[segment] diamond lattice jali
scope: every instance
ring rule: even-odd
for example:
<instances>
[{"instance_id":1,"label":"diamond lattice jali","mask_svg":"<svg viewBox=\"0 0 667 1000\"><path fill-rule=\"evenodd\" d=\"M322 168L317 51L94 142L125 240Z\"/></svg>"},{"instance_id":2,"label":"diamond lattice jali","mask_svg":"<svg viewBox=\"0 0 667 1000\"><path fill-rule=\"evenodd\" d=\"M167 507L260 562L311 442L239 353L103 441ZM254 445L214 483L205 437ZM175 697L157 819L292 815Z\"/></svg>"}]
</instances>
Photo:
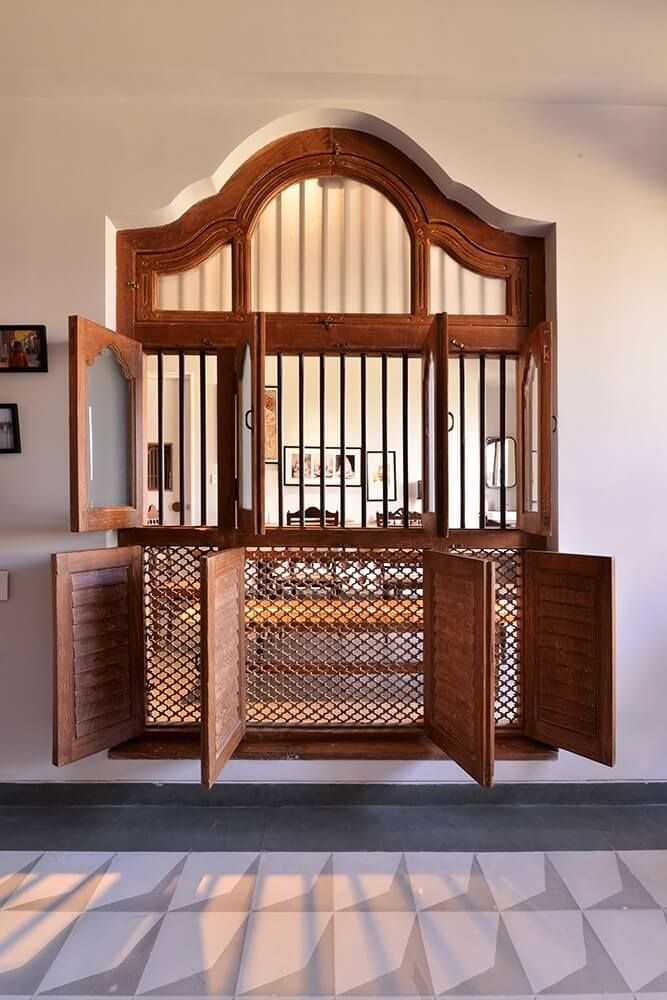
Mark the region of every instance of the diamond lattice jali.
<instances>
[{"instance_id":1,"label":"diamond lattice jali","mask_svg":"<svg viewBox=\"0 0 667 1000\"><path fill-rule=\"evenodd\" d=\"M200 609L199 586L201 557L211 548L175 546L152 546L144 548L144 599L146 650L146 720L148 724L177 723L200 723Z\"/></svg>"},{"instance_id":2,"label":"diamond lattice jali","mask_svg":"<svg viewBox=\"0 0 667 1000\"><path fill-rule=\"evenodd\" d=\"M423 712L423 648L422 555L420 550L328 548L290 548L249 550L246 564L247 714L248 723L278 725L402 725L420 722Z\"/></svg>"},{"instance_id":3,"label":"diamond lattice jali","mask_svg":"<svg viewBox=\"0 0 667 1000\"><path fill-rule=\"evenodd\" d=\"M521 647L520 642L523 587L523 560L521 550L513 549L472 549L460 547L452 547L451 552L495 560L496 600L496 634L495 638L496 676L495 720L498 727L520 727L522 722Z\"/></svg>"}]
</instances>

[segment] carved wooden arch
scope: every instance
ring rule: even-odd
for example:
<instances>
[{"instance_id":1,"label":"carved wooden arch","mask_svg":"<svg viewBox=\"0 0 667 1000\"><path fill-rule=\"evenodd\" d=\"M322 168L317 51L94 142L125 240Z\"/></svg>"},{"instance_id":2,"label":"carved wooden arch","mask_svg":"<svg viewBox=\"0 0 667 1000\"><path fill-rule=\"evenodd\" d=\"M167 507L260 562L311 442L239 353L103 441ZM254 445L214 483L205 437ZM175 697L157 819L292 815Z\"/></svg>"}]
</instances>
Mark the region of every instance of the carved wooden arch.
<instances>
[{"instance_id":1,"label":"carved wooden arch","mask_svg":"<svg viewBox=\"0 0 667 1000\"><path fill-rule=\"evenodd\" d=\"M250 239L259 214L272 197L291 184L316 176L341 176L353 178L376 188L395 205L406 223L411 244L411 317L422 318L428 313L429 273L429 244L440 246L463 266L485 276L507 279L507 308L504 316L459 317L462 325L528 328L544 317L544 242L541 238L521 236L495 228L458 203L446 197L422 169L396 147L372 135L350 129L316 128L288 135L259 150L236 171L218 193L195 204L173 223L157 227L120 231L117 237L118 287L118 330L141 340L153 340L156 324L166 324L175 339L179 325L240 320L250 311ZM225 243L232 245L232 312L158 310L157 305L157 276L192 269Z\"/></svg>"}]
</instances>

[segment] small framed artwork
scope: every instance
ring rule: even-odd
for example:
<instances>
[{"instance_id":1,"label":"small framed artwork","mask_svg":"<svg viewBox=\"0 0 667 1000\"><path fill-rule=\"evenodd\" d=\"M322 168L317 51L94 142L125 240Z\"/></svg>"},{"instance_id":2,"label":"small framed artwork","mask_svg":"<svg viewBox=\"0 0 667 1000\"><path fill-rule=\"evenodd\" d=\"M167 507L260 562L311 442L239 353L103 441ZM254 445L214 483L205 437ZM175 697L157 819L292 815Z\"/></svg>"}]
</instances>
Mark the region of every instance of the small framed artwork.
<instances>
[{"instance_id":1,"label":"small framed artwork","mask_svg":"<svg viewBox=\"0 0 667 1000\"><path fill-rule=\"evenodd\" d=\"M384 500L383 485L386 478L387 484L387 501L396 501L397 497L396 486L396 451L387 451L387 462L385 467L382 451L367 451L367 500L372 501L380 501Z\"/></svg>"},{"instance_id":2,"label":"small framed artwork","mask_svg":"<svg viewBox=\"0 0 667 1000\"><path fill-rule=\"evenodd\" d=\"M321 463L320 448L316 446L306 446L303 455L303 478L305 486L319 486L321 481ZM284 485L299 485L301 462L300 450L298 446L284 446ZM339 486L341 481L342 454L338 448L325 448L324 482L329 486ZM345 449L344 468L344 478L347 486L361 486L361 449L357 448Z\"/></svg>"},{"instance_id":3,"label":"small framed artwork","mask_svg":"<svg viewBox=\"0 0 667 1000\"><path fill-rule=\"evenodd\" d=\"M278 461L278 390L277 386L265 386L264 393L265 462L273 463Z\"/></svg>"},{"instance_id":4,"label":"small framed artwork","mask_svg":"<svg viewBox=\"0 0 667 1000\"><path fill-rule=\"evenodd\" d=\"M47 372L47 358L46 327L42 325L0 325L0 373Z\"/></svg>"},{"instance_id":5,"label":"small framed artwork","mask_svg":"<svg viewBox=\"0 0 667 1000\"><path fill-rule=\"evenodd\" d=\"M11 403L0 404L0 454L21 453L21 448L18 412L18 408L17 404Z\"/></svg>"}]
</instances>

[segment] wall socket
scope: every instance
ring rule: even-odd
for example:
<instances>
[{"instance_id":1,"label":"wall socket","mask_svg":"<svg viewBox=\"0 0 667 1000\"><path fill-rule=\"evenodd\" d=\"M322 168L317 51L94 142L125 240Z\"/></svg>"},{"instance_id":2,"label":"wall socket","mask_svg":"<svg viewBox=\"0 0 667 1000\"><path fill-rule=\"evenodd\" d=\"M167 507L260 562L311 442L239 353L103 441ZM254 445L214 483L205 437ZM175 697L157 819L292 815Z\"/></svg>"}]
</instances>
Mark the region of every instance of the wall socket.
<instances>
[{"instance_id":1,"label":"wall socket","mask_svg":"<svg viewBox=\"0 0 667 1000\"><path fill-rule=\"evenodd\" d=\"M7 601L9 596L9 571L5 570L0 570L0 601Z\"/></svg>"}]
</instances>

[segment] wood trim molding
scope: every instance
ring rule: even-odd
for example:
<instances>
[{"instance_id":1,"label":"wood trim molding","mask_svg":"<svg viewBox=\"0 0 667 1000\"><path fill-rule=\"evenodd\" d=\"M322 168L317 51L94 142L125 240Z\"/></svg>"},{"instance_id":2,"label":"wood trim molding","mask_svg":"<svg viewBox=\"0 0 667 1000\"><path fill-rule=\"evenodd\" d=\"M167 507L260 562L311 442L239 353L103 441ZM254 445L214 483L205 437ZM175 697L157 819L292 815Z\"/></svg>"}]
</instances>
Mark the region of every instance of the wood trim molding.
<instances>
[{"instance_id":1,"label":"wood trim molding","mask_svg":"<svg viewBox=\"0 0 667 1000\"><path fill-rule=\"evenodd\" d=\"M249 242L260 212L269 200L288 185L315 176L348 176L372 186L392 201L405 221L411 242L412 316L426 317L428 307L430 243L440 246L466 267L486 276L507 278L507 311L505 316L464 317L484 326L525 327L544 318L544 239L508 233L483 221L467 208L448 198L422 169L398 149L380 138L352 129L316 128L288 135L259 150L236 171L218 193L195 204L174 222L161 226L121 231L117 234L118 322L120 332L139 340L137 325L170 323L170 337L181 339L184 327L228 319L249 312L250 268ZM231 242L233 247L232 313L159 310L157 306L157 275L193 268L220 246Z\"/></svg>"}]
</instances>

